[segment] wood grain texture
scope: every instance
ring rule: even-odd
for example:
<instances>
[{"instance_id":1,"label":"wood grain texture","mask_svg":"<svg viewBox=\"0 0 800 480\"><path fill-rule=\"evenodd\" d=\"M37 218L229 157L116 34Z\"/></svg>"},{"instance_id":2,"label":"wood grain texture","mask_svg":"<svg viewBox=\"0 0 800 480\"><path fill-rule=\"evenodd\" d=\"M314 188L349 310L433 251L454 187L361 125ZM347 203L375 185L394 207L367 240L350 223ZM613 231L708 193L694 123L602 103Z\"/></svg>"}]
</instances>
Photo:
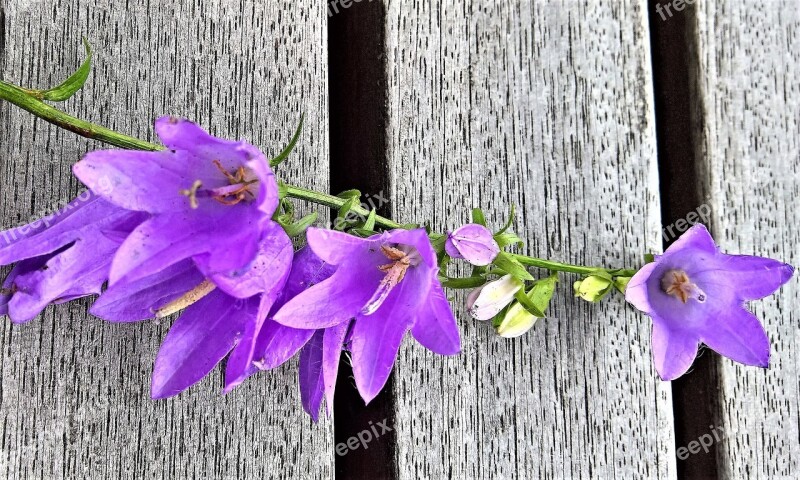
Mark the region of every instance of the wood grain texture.
<instances>
[{"instance_id":1,"label":"wood grain texture","mask_svg":"<svg viewBox=\"0 0 800 480\"><path fill-rule=\"evenodd\" d=\"M223 379L220 371L176 399L154 402L148 397L152 362L169 325L157 322L115 326L86 315L86 301L49 309L40 318L25 326L12 326L6 319L0 328L2 387L0 410L0 470L9 478L324 478L333 476L332 424L326 420L314 426L300 407L294 366L257 376L227 397L219 397ZM168 114L190 117L220 136L247 139L274 157L290 138L302 111L306 113L306 126L299 149L279 172L282 178L324 190L328 186L327 19L324 3L242 0L204 2L178 1L3 0L5 23L3 79L35 88L56 85L83 60L79 38L86 36L96 51L95 69L84 90L63 106L69 113L154 141L150 123L158 116ZM0 223L7 228L38 217L80 191L69 167L86 151L100 146L59 130L5 103L0 104Z\"/></svg>"},{"instance_id":2,"label":"wood grain texture","mask_svg":"<svg viewBox=\"0 0 800 480\"><path fill-rule=\"evenodd\" d=\"M506 220L511 203L518 205L517 231L529 241L527 249L531 254L585 264L640 265L645 251L660 251L658 187L647 17L644 2L504 1L388 1L389 147L393 213L404 221L431 222L439 231L467 222L471 207L485 206L496 228ZM619 295L595 306L571 299L572 276L563 277L549 317L520 339L506 341L464 313L463 295L456 296L463 341L462 355L444 360L409 341L403 346L396 372L398 463L401 478L675 478L675 467L670 386L658 380L650 358L650 321L625 304Z\"/></svg>"},{"instance_id":3,"label":"wood grain texture","mask_svg":"<svg viewBox=\"0 0 800 480\"><path fill-rule=\"evenodd\" d=\"M800 5L797 1L772 1L756 3L723 0L697 3L699 104L705 125L700 138L706 176L705 191L712 210L712 231L723 249L733 253L754 254L777 258L796 266L800 264L800 211L797 207L800 194ZM721 426L727 433L717 452L722 477L759 479L796 478L800 467L800 380L797 373L800 360L800 336L797 324L800 307L800 284L796 277L775 295L751 304L751 310L762 320L772 343L771 367L767 370L741 366L721 358L720 392L722 409Z\"/></svg>"}]
</instances>

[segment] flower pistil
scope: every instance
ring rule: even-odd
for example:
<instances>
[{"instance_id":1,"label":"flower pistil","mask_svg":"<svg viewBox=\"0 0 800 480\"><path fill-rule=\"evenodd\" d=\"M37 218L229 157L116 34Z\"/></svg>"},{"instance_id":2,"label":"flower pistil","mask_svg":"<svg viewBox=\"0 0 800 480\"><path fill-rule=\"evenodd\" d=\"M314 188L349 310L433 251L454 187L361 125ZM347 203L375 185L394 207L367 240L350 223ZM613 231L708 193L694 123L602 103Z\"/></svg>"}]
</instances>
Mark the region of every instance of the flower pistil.
<instances>
[{"instance_id":1,"label":"flower pistil","mask_svg":"<svg viewBox=\"0 0 800 480\"><path fill-rule=\"evenodd\" d=\"M706 294L696 284L692 283L685 271L674 269L666 272L662 278L661 282L661 286L664 292L679 299L685 304L689 298L693 298L701 303L705 302Z\"/></svg>"},{"instance_id":2,"label":"flower pistil","mask_svg":"<svg viewBox=\"0 0 800 480\"><path fill-rule=\"evenodd\" d=\"M390 263L378 266L378 269L386 273L385 277L382 279L378 288L361 311L362 314L369 315L375 312L384 302L394 287L402 281L408 269L413 266L419 263L420 260L413 248L396 247L381 245L381 252L392 262Z\"/></svg>"}]
</instances>

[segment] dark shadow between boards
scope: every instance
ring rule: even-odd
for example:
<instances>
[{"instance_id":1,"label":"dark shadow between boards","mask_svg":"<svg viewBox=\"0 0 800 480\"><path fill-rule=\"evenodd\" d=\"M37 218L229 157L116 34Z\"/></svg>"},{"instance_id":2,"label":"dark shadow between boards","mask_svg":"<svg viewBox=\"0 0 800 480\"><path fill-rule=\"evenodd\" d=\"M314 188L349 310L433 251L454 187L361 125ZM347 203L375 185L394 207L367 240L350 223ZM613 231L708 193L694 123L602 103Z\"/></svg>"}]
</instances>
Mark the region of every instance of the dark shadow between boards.
<instances>
[{"instance_id":1,"label":"dark shadow between boards","mask_svg":"<svg viewBox=\"0 0 800 480\"><path fill-rule=\"evenodd\" d=\"M388 198L389 177L386 155L386 101L387 87L385 57L383 53L385 42L385 7L382 2L368 2L352 3L345 9L338 3L329 6L328 28L330 125L330 182L333 193L356 188L368 198L379 199ZM392 389L393 375L378 396L366 407L355 387L352 370L347 355L341 357L334 404L335 471L337 479L389 479L397 477L394 455L395 440ZM379 215L390 215L388 206L381 200L375 200ZM387 434L379 425L386 425L392 429Z\"/></svg>"},{"instance_id":2,"label":"dark shadow between boards","mask_svg":"<svg viewBox=\"0 0 800 480\"><path fill-rule=\"evenodd\" d=\"M697 80L698 68L696 22L694 6L683 4L684 9L677 11L671 1L650 0L648 4L654 89L661 206L664 248L668 247L679 235L676 226L684 225L690 214L704 207L702 161L699 147L704 119L698 105ZM672 383L673 405L675 427L676 451L710 432L718 423L718 356L707 349L696 360L690 372ZM677 455L677 471L679 479L708 479L719 478L715 443L707 452L690 455Z\"/></svg>"}]
</instances>

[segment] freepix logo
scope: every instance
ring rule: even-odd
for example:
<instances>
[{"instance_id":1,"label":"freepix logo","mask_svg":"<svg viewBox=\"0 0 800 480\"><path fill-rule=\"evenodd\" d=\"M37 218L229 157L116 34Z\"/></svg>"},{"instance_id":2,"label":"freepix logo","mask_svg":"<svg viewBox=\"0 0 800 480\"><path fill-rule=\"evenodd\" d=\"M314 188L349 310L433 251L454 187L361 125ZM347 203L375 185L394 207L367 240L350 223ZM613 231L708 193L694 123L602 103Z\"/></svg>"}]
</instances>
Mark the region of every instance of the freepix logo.
<instances>
[{"instance_id":1,"label":"freepix logo","mask_svg":"<svg viewBox=\"0 0 800 480\"><path fill-rule=\"evenodd\" d=\"M337 444L335 450L337 455L342 456L346 455L350 451L363 447L365 450L369 448L368 444L372 441L392 431L391 427L387 426L388 420L387 418L382 421L374 424L370 420L368 428L351 437L345 442Z\"/></svg>"}]
</instances>

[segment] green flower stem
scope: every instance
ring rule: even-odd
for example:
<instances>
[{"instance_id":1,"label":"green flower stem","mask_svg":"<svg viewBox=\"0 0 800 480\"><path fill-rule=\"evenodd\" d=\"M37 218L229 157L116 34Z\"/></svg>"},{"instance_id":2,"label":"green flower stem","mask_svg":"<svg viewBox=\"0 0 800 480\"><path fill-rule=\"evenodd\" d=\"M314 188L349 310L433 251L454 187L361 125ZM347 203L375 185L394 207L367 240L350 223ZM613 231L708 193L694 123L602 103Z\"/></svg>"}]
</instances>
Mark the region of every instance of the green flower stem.
<instances>
[{"instance_id":1,"label":"green flower stem","mask_svg":"<svg viewBox=\"0 0 800 480\"><path fill-rule=\"evenodd\" d=\"M579 274L584 275L589 275L600 271L605 272L613 276L633 276L637 270L625 269L609 269L598 267L590 267L577 265L567 264L529 256L515 254L511 255L522 264L528 266L536 267L554 271Z\"/></svg>"},{"instance_id":2,"label":"green flower stem","mask_svg":"<svg viewBox=\"0 0 800 480\"><path fill-rule=\"evenodd\" d=\"M87 138L97 140L120 148L150 151L164 150L163 146L141 140L71 116L47 104L35 97L28 90L0 81L0 98L13 104L48 122ZM523 255L513 255L514 258L524 265L555 271L587 275L602 271L614 276L632 276L636 270L598 268L567 264ZM336 196L290 185L285 185L287 196L306 201L339 210L348 200ZM401 224L380 216L376 216L376 225L388 229L404 228ZM354 205L350 210L364 217L368 216L370 212L359 205Z\"/></svg>"},{"instance_id":3,"label":"green flower stem","mask_svg":"<svg viewBox=\"0 0 800 480\"><path fill-rule=\"evenodd\" d=\"M347 200L327 193L323 193L297 186L285 185L288 197L304 200L338 210L347 202ZM404 228L400 224L381 216L375 216L375 224L387 229L393 229ZM371 212L358 205L354 205L350 210L365 219Z\"/></svg>"},{"instance_id":4,"label":"green flower stem","mask_svg":"<svg viewBox=\"0 0 800 480\"><path fill-rule=\"evenodd\" d=\"M126 149L146 150L151 151L163 149L161 146L134 138L71 116L39 100L23 89L7 83L0 81L0 97L48 122L87 138L97 140Z\"/></svg>"}]
</instances>

